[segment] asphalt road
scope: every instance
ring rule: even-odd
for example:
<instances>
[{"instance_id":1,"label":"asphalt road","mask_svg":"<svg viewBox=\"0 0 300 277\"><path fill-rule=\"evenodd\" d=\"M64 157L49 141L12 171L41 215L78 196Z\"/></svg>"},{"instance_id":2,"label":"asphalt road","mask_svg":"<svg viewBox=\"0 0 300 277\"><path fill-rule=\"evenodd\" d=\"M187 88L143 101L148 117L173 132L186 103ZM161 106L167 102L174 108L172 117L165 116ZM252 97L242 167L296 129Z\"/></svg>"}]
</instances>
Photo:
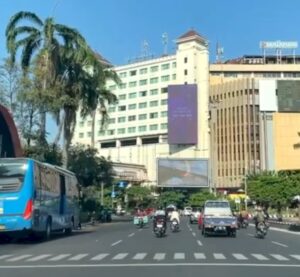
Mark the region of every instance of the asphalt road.
<instances>
[{"instance_id":1,"label":"asphalt road","mask_svg":"<svg viewBox=\"0 0 300 277\"><path fill-rule=\"evenodd\" d=\"M130 277L139 276L200 276L236 276L240 275L244 277L263 276L296 276L300 276L300 235L291 233L286 230L270 230L266 238L262 240L254 237L254 228L250 226L249 228L240 230L236 238L226 237L210 237L204 238L201 234L196 225L191 225L184 218L181 223L181 230L177 233L170 233L169 228L166 236L162 238L156 238L152 232L151 224L142 229L138 229L130 222L118 222L88 227L68 237L61 235L55 235L53 239L47 242L34 242L26 240L9 243L0 243L0 276L18 277L34 277L41 276L45 277L114 276Z\"/></svg>"}]
</instances>

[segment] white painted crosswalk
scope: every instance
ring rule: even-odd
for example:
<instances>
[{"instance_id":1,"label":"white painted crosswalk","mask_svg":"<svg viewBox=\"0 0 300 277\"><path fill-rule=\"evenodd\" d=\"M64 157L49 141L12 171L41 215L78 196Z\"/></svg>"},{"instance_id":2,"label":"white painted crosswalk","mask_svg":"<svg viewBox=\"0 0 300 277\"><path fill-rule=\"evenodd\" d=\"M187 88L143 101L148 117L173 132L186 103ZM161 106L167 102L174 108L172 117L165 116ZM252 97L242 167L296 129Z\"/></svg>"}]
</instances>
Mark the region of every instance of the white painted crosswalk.
<instances>
[{"instance_id":1,"label":"white painted crosswalk","mask_svg":"<svg viewBox=\"0 0 300 277\"><path fill-rule=\"evenodd\" d=\"M300 254L293 254L255 253L214 253L194 252L156 253L149 253L145 252L131 253L99 253L98 254L84 253L73 254L69 253L58 254L42 253L34 255L32 254L21 254L17 255L10 254L0 255L0 265L7 263L11 264L14 263L28 263L33 264L38 262L44 264L48 262L52 264L55 262L67 262L71 263L78 262L88 262L95 263L100 262L104 263L113 262L157 262L214 262L212 261L221 262L234 262L232 261L241 262L270 262L276 263L280 262L285 263L289 262L294 263L299 263L300 259Z\"/></svg>"}]
</instances>

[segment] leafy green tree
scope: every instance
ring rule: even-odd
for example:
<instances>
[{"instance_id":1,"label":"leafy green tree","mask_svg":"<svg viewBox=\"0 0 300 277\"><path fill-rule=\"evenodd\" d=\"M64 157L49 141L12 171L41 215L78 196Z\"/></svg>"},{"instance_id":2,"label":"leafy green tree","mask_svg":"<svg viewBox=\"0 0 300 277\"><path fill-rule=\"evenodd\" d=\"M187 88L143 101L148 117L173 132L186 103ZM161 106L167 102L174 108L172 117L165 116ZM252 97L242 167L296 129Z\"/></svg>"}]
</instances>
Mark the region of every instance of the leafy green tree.
<instances>
[{"instance_id":1,"label":"leafy green tree","mask_svg":"<svg viewBox=\"0 0 300 277\"><path fill-rule=\"evenodd\" d=\"M158 199L158 204L163 206L167 206L168 205L173 204L179 207L182 207L184 202L185 196L181 192L173 191L166 191L161 193Z\"/></svg>"},{"instance_id":2,"label":"leafy green tree","mask_svg":"<svg viewBox=\"0 0 300 277\"><path fill-rule=\"evenodd\" d=\"M197 207L204 206L205 201L210 200L215 200L217 197L213 194L208 191L204 191L191 194L188 201L189 205Z\"/></svg>"},{"instance_id":3,"label":"leafy green tree","mask_svg":"<svg viewBox=\"0 0 300 277\"><path fill-rule=\"evenodd\" d=\"M87 47L84 38L76 30L60 24L56 24L51 16L43 21L34 13L25 11L20 11L11 17L6 29L6 40L7 49L10 55L11 62L14 64L18 49L22 49L21 58L21 65L24 72L26 73L34 56L39 70L39 71L43 76L42 89L39 96L40 101L40 126L41 130L40 135L40 143L45 143L46 139L46 113L48 109L48 102L42 97L47 95L47 90L56 82L60 68L62 64L60 58L61 48L71 44L76 45L76 48L83 47ZM23 21L27 21L27 25L20 25Z\"/></svg>"},{"instance_id":4,"label":"leafy green tree","mask_svg":"<svg viewBox=\"0 0 300 277\"><path fill-rule=\"evenodd\" d=\"M131 207L146 206L147 206L150 201L153 197L151 194L151 189L147 187L135 186L131 186L131 187L127 189L127 192L129 200L129 204Z\"/></svg>"}]
</instances>

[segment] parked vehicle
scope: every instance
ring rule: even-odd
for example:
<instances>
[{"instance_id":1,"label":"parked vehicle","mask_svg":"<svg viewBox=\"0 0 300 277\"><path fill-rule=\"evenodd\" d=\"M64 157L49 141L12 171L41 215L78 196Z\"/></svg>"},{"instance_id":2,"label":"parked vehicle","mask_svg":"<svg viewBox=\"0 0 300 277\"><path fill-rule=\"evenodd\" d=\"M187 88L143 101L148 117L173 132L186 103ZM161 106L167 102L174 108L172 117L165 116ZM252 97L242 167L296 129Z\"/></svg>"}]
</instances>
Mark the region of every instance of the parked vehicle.
<instances>
[{"instance_id":1,"label":"parked vehicle","mask_svg":"<svg viewBox=\"0 0 300 277\"><path fill-rule=\"evenodd\" d=\"M235 216L233 216L230 206L229 202L224 200L210 200L205 202L204 211L203 223L202 228L202 233L205 237L210 234L222 234L231 236L236 237L237 225L237 220Z\"/></svg>"},{"instance_id":2,"label":"parked vehicle","mask_svg":"<svg viewBox=\"0 0 300 277\"><path fill-rule=\"evenodd\" d=\"M69 235L73 229L80 227L79 218L79 196L78 183L75 174L69 171L59 167L39 162L32 159L20 158L1 158L0 163L0 233L13 236L17 234L24 236L28 234L42 235L45 239L49 239L53 231L63 231Z\"/></svg>"}]
</instances>

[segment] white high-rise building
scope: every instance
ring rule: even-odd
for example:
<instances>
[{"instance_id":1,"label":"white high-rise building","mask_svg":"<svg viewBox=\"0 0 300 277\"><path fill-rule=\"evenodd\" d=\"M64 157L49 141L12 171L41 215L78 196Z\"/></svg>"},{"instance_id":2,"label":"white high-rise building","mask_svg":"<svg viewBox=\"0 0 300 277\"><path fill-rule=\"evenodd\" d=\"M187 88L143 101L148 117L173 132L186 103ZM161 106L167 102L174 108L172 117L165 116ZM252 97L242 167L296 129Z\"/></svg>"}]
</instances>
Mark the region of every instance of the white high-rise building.
<instances>
[{"instance_id":1,"label":"white high-rise building","mask_svg":"<svg viewBox=\"0 0 300 277\"><path fill-rule=\"evenodd\" d=\"M114 69L122 81L121 85L117 86L109 81L106 86L118 97L118 104L108 107L109 123L104 132L100 130L101 114L96 114L95 129L95 145L99 150L100 156L109 157L114 162L144 165L147 170L148 179L146 183L156 185L156 174L157 158L165 157L174 158L208 158L209 154L208 109L209 67L209 53L207 41L192 29L177 39L177 49L175 54L167 55L157 58L146 59L120 66L115 66ZM197 143L180 145L168 144L168 85L197 84ZM91 144L92 138L92 120L88 118L84 120L78 116L73 143ZM179 131L182 126L178 126Z\"/></svg>"}]
</instances>

